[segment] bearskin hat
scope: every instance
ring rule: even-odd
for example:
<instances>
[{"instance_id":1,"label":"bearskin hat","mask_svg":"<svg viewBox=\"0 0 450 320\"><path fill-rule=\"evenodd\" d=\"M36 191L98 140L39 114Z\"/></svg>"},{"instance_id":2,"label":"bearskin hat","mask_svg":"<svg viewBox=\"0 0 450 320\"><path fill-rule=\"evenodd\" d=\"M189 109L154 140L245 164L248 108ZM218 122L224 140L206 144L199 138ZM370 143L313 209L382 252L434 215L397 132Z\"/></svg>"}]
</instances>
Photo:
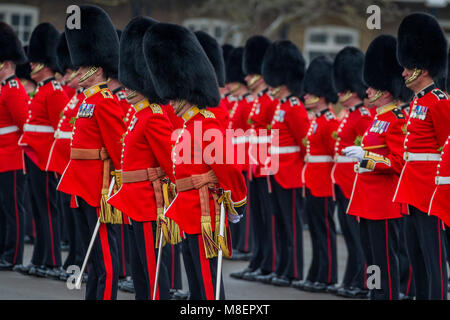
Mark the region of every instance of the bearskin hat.
<instances>
[{"instance_id":1,"label":"bearskin hat","mask_svg":"<svg viewBox=\"0 0 450 320\"><path fill-rule=\"evenodd\" d=\"M225 87L225 64L223 56L222 48L217 41L217 40L205 32L201 31L197 31L195 34L202 47L209 59L215 70L219 87Z\"/></svg>"},{"instance_id":2,"label":"bearskin hat","mask_svg":"<svg viewBox=\"0 0 450 320\"><path fill-rule=\"evenodd\" d=\"M13 29L7 24L3 22L0 22L0 47L2 48L0 51L0 62L8 60L12 61L16 64L21 64L26 62L27 58L23 49L21 43Z\"/></svg>"},{"instance_id":3,"label":"bearskin hat","mask_svg":"<svg viewBox=\"0 0 450 320\"><path fill-rule=\"evenodd\" d=\"M257 35L249 38L246 43L244 49L244 55L242 63L243 63L242 67L245 75L257 74L261 76L262 70L262 65L264 58L265 52L272 42L267 38L261 35Z\"/></svg>"},{"instance_id":4,"label":"bearskin hat","mask_svg":"<svg viewBox=\"0 0 450 320\"><path fill-rule=\"evenodd\" d=\"M41 23L34 29L31 35L27 52L29 61L37 63L42 63L54 71L60 71L57 63L57 57L56 50L60 34L57 30L52 24L48 23Z\"/></svg>"},{"instance_id":5,"label":"bearskin hat","mask_svg":"<svg viewBox=\"0 0 450 320\"><path fill-rule=\"evenodd\" d=\"M75 68L73 65L71 60L69 51L66 38L65 33L63 32L60 37L57 47L57 61L60 71L63 75L65 74L67 69L69 69L74 70Z\"/></svg>"},{"instance_id":6,"label":"bearskin hat","mask_svg":"<svg viewBox=\"0 0 450 320\"><path fill-rule=\"evenodd\" d=\"M303 91L304 93L308 93L314 95L318 97L325 97L326 103L336 103L338 100L337 92L335 90L332 81L332 75L333 63L328 57L322 56L318 56L312 60L305 73Z\"/></svg>"},{"instance_id":7,"label":"bearskin hat","mask_svg":"<svg viewBox=\"0 0 450 320\"><path fill-rule=\"evenodd\" d=\"M229 83L238 82L244 84L246 84L245 78L245 74L243 73L242 66L242 61L243 57L244 49L243 47L237 47L231 51L226 64L226 75L227 77L226 82Z\"/></svg>"}]
</instances>

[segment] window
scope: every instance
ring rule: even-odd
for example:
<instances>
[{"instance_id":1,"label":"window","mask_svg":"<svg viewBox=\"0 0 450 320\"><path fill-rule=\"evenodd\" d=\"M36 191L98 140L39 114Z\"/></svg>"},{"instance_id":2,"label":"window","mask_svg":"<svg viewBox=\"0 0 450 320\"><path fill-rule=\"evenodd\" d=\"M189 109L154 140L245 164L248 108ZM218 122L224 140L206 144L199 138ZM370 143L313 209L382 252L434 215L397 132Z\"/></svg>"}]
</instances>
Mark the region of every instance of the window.
<instances>
[{"instance_id":1,"label":"window","mask_svg":"<svg viewBox=\"0 0 450 320\"><path fill-rule=\"evenodd\" d=\"M33 30L38 22L38 16L39 10L35 7L23 5L0 4L0 20L9 24L16 32L19 38L25 46L28 42L30 37Z\"/></svg>"},{"instance_id":2,"label":"window","mask_svg":"<svg viewBox=\"0 0 450 320\"><path fill-rule=\"evenodd\" d=\"M192 19L188 19L184 21L183 25L188 28L193 32L198 31L203 31L214 37L221 44L228 43L236 46L239 45L242 39L242 35L240 32L233 30L233 25L225 21L219 19L201 18L194 18Z\"/></svg>"},{"instance_id":3,"label":"window","mask_svg":"<svg viewBox=\"0 0 450 320\"><path fill-rule=\"evenodd\" d=\"M347 46L354 46L358 47L359 43L359 32L354 29L344 27L332 26L321 26L319 27L315 27L307 28L305 32L305 39L304 52L306 60L309 62L317 56L324 55L334 58L337 53L343 48Z\"/></svg>"}]
</instances>

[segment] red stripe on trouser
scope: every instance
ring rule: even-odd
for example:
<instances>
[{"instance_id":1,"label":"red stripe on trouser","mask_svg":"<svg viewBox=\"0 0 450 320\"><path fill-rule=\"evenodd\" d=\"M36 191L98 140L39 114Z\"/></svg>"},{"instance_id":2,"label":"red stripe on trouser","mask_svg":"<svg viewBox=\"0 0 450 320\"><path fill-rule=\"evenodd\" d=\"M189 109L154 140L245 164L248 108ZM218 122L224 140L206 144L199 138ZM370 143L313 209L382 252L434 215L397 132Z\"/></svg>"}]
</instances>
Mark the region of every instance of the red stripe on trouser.
<instances>
[{"instance_id":1,"label":"red stripe on trouser","mask_svg":"<svg viewBox=\"0 0 450 320\"><path fill-rule=\"evenodd\" d=\"M443 272L442 267L443 269L442 263L442 259L441 244L441 240L440 225L440 221L438 218L438 231L439 249L439 257L440 269L440 273L441 295L441 299L442 301L444 296L443 291L443 285L442 287L443 281Z\"/></svg>"},{"instance_id":2,"label":"red stripe on trouser","mask_svg":"<svg viewBox=\"0 0 450 320\"><path fill-rule=\"evenodd\" d=\"M275 218L273 214L272 217L272 244L273 248L272 259L272 271L275 272L276 268L276 244L275 227Z\"/></svg>"},{"instance_id":3,"label":"red stripe on trouser","mask_svg":"<svg viewBox=\"0 0 450 320\"><path fill-rule=\"evenodd\" d=\"M386 248L387 266L388 272L389 290L389 299L392 300L392 292L391 281L390 270L389 253L389 249L388 230L388 220L386 220L385 223L386 241Z\"/></svg>"},{"instance_id":4,"label":"red stripe on trouser","mask_svg":"<svg viewBox=\"0 0 450 320\"><path fill-rule=\"evenodd\" d=\"M328 257L328 283L331 283L332 266L331 241L329 225L328 216L328 198L325 198L325 220L327 232L327 237Z\"/></svg>"},{"instance_id":5,"label":"red stripe on trouser","mask_svg":"<svg viewBox=\"0 0 450 320\"><path fill-rule=\"evenodd\" d=\"M364 285L363 283L364 289L367 289L367 263L365 263L364 266Z\"/></svg>"},{"instance_id":6,"label":"red stripe on trouser","mask_svg":"<svg viewBox=\"0 0 450 320\"><path fill-rule=\"evenodd\" d=\"M155 246L153 238L152 222L142 222L143 228L145 246L146 256L147 270L148 274L151 297L153 297L153 293L155 281L156 271L156 263ZM156 295L155 300L159 300L159 286L157 285Z\"/></svg>"},{"instance_id":7,"label":"red stripe on trouser","mask_svg":"<svg viewBox=\"0 0 450 320\"><path fill-rule=\"evenodd\" d=\"M171 245L172 257L171 274L171 287L173 290L174 286L174 282L175 264L175 246L173 245Z\"/></svg>"},{"instance_id":8,"label":"red stripe on trouser","mask_svg":"<svg viewBox=\"0 0 450 320\"><path fill-rule=\"evenodd\" d=\"M126 264L125 255L124 238L124 225L122 222L121 227L121 239L122 247L121 245L122 253L122 263L123 275L126 276Z\"/></svg>"},{"instance_id":9,"label":"red stripe on trouser","mask_svg":"<svg viewBox=\"0 0 450 320\"><path fill-rule=\"evenodd\" d=\"M203 242L202 236L200 234L198 237L198 245L199 257L201 266L201 270L203 282L203 286L205 291L206 299L209 300L214 300L215 298L214 290L212 280L209 260L206 257Z\"/></svg>"},{"instance_id":10,"label":"red stripe on trouser","mask_svg":"<svg viewBox=\"0 0 450 320\"><path fill-rule=\"evenodd\" d=\"M297 190L293 189L292 196L292 215L293 235L293 245L294 273L294 278L298 279L297 260L297 246L296 242L297 237L296 230L296 191Z\"/></svg>"},{"instance_id":11,"label":"red stripe on trouser","mask_svg":"<svg viewBox=\"0 0 450 320\"><path fill-rule=\"evenodd\" d=\"M407 296L409 295L410 287L412 279L412 267L410 264L409 268L409 272L408 279L407 287L405 291L406 291L405 294Z\"/></svg>"},{"instance_id":12,"label":"red stripe on trouser","mask_svg":"<svg viewBox=\"0 0 450 320\"><path fill-rule=\"evenodd\" d=\"M19 230L20 232L18 207L17 198L17 173L18 172L14 171L14 182L13 186L14 190L14 199L15 207L16 227L16 246L13 260L13 264L16 264L17 257L19 244Z\"/></svg>"},{"instance_id":13,"label":"red stripe on trouser","mask_svg":"<svg viewBox=\"0 0 450 320\"><path fill-rule=\"evenodd\" d=\"M246 212L246 220L245 239L245 243L244 248L245 252L248 252L249 251L249 247L250 227L250 184L248 179L247 181L248 197Z\"/></svg>"},{"instance_id":14,"label":"red stripe on trouser","mask_svg":"<svg viewBox=\"0 0 450 320\"><path fill-rule=\"evenodd\" d=\"M55 257L54 241L53 236L53 232L51 215L50 204L49 194L48 177L49 173L47 171L46 176L46 191L47 205L48 213L49 225L51 241L52 256L53 266L56 266Z\"/></svg>"},{"instance_id":15,"label":"red stripe on trouser","mask_svg":"<svg viewBox=\"0 0 450 320\"><path fill-rule=\"evenodd\" d=\"M110 250L107 230L107 226L104 224L100 224L99 231L100 240L102 252L103 260L105 268L106 274L105 285L103 299L106 300L111 300L112 291L113 271L111 255Z\"/></svg>"}]
</instances>

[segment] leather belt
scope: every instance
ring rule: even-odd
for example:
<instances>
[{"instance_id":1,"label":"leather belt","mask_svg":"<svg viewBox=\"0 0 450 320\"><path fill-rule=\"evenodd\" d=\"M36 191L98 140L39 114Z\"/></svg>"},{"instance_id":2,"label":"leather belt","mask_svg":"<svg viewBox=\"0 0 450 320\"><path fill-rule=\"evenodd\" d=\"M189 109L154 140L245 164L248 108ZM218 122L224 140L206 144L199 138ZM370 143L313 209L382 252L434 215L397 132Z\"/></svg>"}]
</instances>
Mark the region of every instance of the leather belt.
<instances>
[{"instance_id":1,"label":"leather belt","mask_svg":"<svg viewBox=\"0 0 450 320\"><path fill-rule=\"evenodd\" d=\"M408 162L415 161L440 161L441 155L440 153L417 153L405 152L404 155L404 160Z\"/></svg>"},{"instance_id":2,"label":"leather belt","mask_svg":"<svg viewBox=\"0 0 450 320\"><path fill-rule=\"evenodd\" d=\"M269 153L272 154L287 154L296 153L300 152L300 147L298 146L291 146L277 147L271 146L269 149Z\"/></svg>"},{"instance_id":3,"label":"leather belt","mask_svg":"<svg viewBox=\"0 0 450 320\"><path fill-rule=\"evenodd\" d=\"M71 139L72 137L72 132L70 131L63 131L57 130L54 135L55 139Z\"/></svg>"},{"instance_id":4,"label":"leather belt","mask_svg":"<svg viewBox=\"0 0 450 320\"><path fill-rule=\"evenodd\" d=\"M324 163L333 162L333 158L331 156L325 155L308 155L306 156L305 157L305 162L308 163Z\"/></svg>"},{"instance_id":5,"label":"leather belt","mask_svg":"<svg viewBox=\"0 0 450 320\"><path fill-rule=\"evenodd\" d=\"M70 158L74 160L105 160L109 159L109 156L105 148L99 149L89 149L71 148L71 151Z\"/></svg>"},{"instance_id":6,"label":"leather belt","mask_svg":"<svg viewBox=\"0 0 450 320\"><path fill-rule=\"evenodd\" d=\"M339 155L336 155L334 159L335 162L338 163L351 163L358 162L358 159L350 157L343 156Z\"/></svg>"},{"instance_id":7,"label":"leather belt","mask_svg":"<svg viewBox=\"0 0 450 320\"><path fill-rule=\"evenodd\" d=\"M19 131L19 128L16 126L6 126L8 127L4 127L0 128L0 135L3 135Z\"/></svg>"},{"instance_id":8,"label":"leather belt","mask_svg":"<svg viewBox=\"0 0 450 320\"><path fill-rule=\"evenodd\" d=\"M450 177L448 177L436 176L435 179L435 184L438 185L449 185L450 183Z\"/></svg>"},{"instance_id":9,"label":"leather belt","mask_svg":"<svg viewBox=\"0 0 450 320\"><path fill-rule=\"evenodd\" d=\"M42 125L38 125L24 124L23 129L24 132L32 132L47 133L51 133L55 132L54 128L52 126Z\"/></svg>"}]
</instances>

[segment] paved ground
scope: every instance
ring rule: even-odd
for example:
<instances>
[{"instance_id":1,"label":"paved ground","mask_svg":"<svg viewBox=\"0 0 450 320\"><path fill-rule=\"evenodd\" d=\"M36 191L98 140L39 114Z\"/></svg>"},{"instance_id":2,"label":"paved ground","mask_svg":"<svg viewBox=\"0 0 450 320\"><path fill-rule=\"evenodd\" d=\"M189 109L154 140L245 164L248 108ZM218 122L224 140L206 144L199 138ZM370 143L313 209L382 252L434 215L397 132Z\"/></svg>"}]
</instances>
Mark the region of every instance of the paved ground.
<instances>
[{"instance_id":1,"label":"paved ground","mask_svg":"<svg viewBox=\"0 0 450 320\"><path fill-rule=\"evenodd\" d=\"M69 290L64 282L28 276L13 272L5 271L0 271L0 300L12 299L57 300L79 300L84 299L84 284L81 290ZM224 260L223 271L226 294L227 299L240 300L293 300L312 299L316 300L331 299L339 299L338 297L329 294L309 293L303 292L293 288L282 288L259 283L233 279L229 275L231 272L241 270L247 266L248 262ZM338 263L339 279L342 279L342 275L344 271L347 254L342 237L338 235ZM309 234L305 230L304 235L305 264L306 266L304 273L306 274L311 258L311 250ZM32 253L32 245L26 245L24 260L26 264L30 261ZM127 300L135 299L133 295L119 291L118 299ZM183 272L183 283L184 289L187 289L187 281Z\"/></svg>"}]
</instances>

